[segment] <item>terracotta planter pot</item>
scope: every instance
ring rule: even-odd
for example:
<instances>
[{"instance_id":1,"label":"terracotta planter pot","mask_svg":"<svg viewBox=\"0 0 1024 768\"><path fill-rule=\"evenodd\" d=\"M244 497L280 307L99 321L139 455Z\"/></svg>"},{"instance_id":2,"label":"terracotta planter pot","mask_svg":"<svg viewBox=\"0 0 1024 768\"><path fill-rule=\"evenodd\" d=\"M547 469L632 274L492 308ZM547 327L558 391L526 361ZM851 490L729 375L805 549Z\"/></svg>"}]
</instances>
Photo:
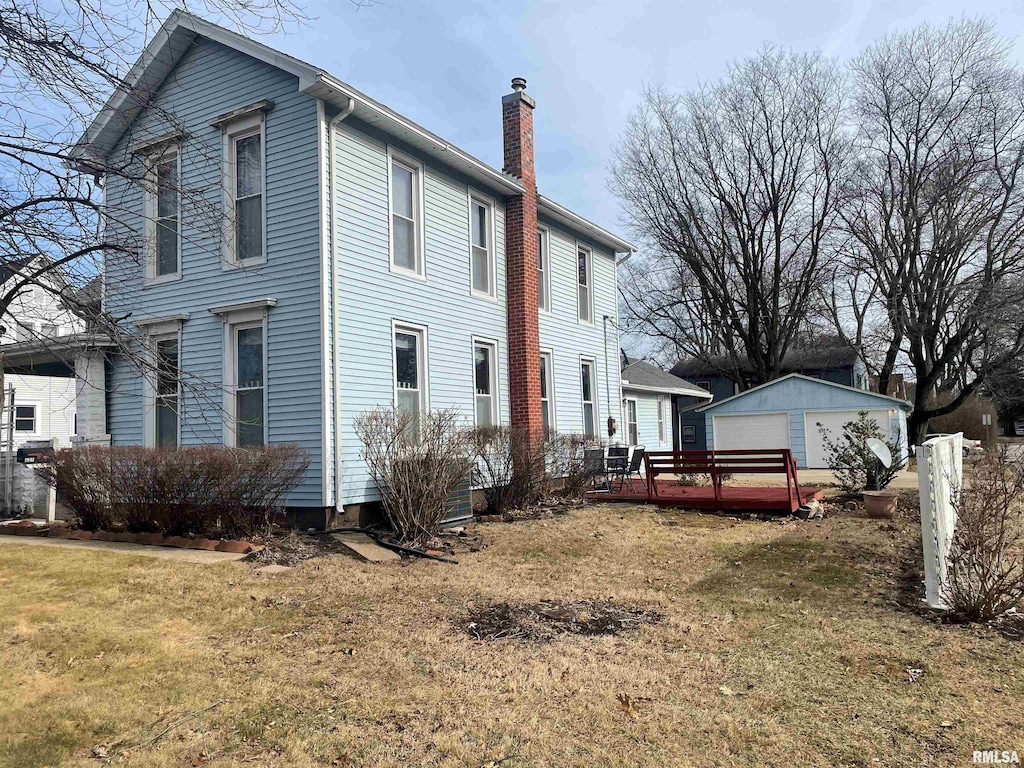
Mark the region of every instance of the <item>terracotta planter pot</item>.
<instances>
[{"instance_id":1,"label":"terracotta planter pot","mask_svg":"<svg viewBox=\"0 0 1024 768\"><path fill-rule=\"evenodd\" d=\"M866 513L868 517L878 519L893 519L896 510L898 495L896 491L884 490L879 491L864 491L863 498Z\"/></svg>"}]
</instances>

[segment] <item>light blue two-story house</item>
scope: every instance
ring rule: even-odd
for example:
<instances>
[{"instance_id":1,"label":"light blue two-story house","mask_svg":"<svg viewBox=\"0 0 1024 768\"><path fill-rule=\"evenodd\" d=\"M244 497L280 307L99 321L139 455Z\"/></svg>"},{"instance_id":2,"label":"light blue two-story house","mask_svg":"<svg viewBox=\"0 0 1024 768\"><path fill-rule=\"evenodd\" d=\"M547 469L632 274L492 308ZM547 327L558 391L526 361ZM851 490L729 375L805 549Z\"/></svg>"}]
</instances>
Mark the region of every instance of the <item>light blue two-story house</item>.
<instances>
[{"instance_id":1,"label":"light blue two-story house","mask_svg":"<svg viewBox=\"0 0 1024 768\"><path fill-rule=\"evenodd\" d=\"M416 410L456 406L478 424L500 423L609 437L609 420L619 415L616 263L634 250L633 245L538 193L534 174L532 101L519 78L502 101L503 170L488 165L319 68L177 10L160 29L131 73L132 92L117 92L78 143L81 166L105 173L106 228L137 247L105 262L103 305L138 341L138 357L106 353L78 365L104 395L80 426L84 439L150 446L299 444L309 453L311 466L287 502L315 524L338 512L355 512L376 497L352 423L358 414L383 403Z\"/></svg>"}]
</instances>

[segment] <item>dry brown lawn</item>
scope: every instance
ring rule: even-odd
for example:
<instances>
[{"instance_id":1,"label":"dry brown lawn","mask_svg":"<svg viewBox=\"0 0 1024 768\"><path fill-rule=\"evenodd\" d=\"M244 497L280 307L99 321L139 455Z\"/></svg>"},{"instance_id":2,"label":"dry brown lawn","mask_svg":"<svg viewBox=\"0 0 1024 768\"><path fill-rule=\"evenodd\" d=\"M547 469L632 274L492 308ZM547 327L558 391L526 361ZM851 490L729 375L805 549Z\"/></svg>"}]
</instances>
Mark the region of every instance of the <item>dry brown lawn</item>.
<instances>
[{"instance_id":1,"label":"dry brown lawn","mask_svg":"<svg viewBox=\"0 0 1024 768\"><path fill-rule=\"evenodd\" d=\"M1024 646L985 630L939 625L900 606L900 555L913 540L914 523L842 518L785 525L598 505L550 520L484 526L493 546L454 565L424 561L394 567L366 565L339 555L306 562L284 576L260 577L244 562L202 566L88 551L9 545L0 548L0 766L100 766L107 760L126 766L855 766L966 766L974 749L1024 749ZM617 636L561 635L550 642L476 641L458 627L474 604L593 598L635 603L662 613L666 620ZM159 735L186 715L218 702L217 706Z\"/></svg>"}]
</instances>

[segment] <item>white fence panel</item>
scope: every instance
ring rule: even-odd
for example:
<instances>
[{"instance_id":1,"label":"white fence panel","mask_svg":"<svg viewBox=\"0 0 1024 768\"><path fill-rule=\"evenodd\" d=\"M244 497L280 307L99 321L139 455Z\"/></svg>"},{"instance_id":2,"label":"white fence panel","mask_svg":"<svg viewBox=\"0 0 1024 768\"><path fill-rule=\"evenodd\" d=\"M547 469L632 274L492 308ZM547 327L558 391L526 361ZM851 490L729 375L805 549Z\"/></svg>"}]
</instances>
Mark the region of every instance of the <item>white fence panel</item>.
<instances>
[{"instance_id":1,"label":"white fence panel","mask_svg":"<svg viewBox=\"0 0 1024 768\"><path fill-rule=\"evenodd\" d=\"M930 439L916 448L917 456L926 592L925 598L929 606L936 609L945 609L949 607L943 596L947 572L947 560L956 526L955 500L962 486L963 466L963 435L959 433Z\"/></svg>"}]
</instances>

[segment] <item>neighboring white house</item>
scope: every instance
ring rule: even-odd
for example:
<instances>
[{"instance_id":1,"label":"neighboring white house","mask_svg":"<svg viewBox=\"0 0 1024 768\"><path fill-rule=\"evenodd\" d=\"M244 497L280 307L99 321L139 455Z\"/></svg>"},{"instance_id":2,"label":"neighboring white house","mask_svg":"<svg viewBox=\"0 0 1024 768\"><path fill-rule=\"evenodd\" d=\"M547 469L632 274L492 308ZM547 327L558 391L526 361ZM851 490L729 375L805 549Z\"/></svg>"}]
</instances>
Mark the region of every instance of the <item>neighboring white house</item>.
<instances>
[{"instance_id":1,"label":"neighboring white house","mask_svg":"<svg viewBox=\"0 0 1024 768\"><path fill-rule=\"evenodd\" d=\"M622 400L622 422L621 439L630 446L643 446L647 451L673 450L674 432L676 428L673 404L673 397L690 398L699 403L712 401L712 393L651 364L641 361L637 361L622 367L621 376Z\"/></svg>"},{"instance_id":2,"label":"neighboring white house","mask_svg":"<svg viewBox=\"0 0 1024 768\"><path fill-rule=\"evenodd\" d=\"M32 442L56 439L59 445L68 446L75 429L76 382L71 369L63 376L26 375L5 371L3 403L10 407L8 392L14 392L13 409L2 416L0 435L0 512L41 512L46 502L46 489L29 466L17 465L13 458L16 450ZM17 343L50 344L50 340L80 332L85 328L85 321L62 305L60 286L52 279L43 276L44 285L26 285L15 297L0 323L0 353L6 345ZM33 270L34 259L27 258L0 265L0 291L9 292ZM8 476L13 476L12 502L10 510L3 510ZM8 422L13 422L11 445L7 445Z\"/></svg>"}]
</instances>

